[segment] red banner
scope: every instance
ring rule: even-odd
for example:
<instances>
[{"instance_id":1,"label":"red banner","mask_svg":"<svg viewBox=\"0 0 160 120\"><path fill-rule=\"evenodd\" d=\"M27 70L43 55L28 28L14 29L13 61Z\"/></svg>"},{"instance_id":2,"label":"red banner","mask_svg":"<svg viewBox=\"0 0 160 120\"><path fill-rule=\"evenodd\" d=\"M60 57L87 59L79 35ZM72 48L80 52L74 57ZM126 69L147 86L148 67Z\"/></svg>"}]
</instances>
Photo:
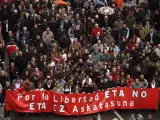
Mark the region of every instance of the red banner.
<instances>
[{"instance_id":1,"label":"red banner","mask_svg":"<svg viewBox=\"0 0 160 120\"><path fill-rule=\"evenodd\" d=\"M158 104L159 90L157 89L142 89L122 88L116 88L112 89L109 89L105 91L100 91L95 93L89 94L58 94L51 91L41 91L23 92L21 93L17 91L14 91L8 90L6 94L6 109L9 110L13 110L17 112L39 113L42 112L52 112L56 114L67 115L81 115L95 113L108 110L117 109L157 109Z\"/></svg>"}]
</instances>

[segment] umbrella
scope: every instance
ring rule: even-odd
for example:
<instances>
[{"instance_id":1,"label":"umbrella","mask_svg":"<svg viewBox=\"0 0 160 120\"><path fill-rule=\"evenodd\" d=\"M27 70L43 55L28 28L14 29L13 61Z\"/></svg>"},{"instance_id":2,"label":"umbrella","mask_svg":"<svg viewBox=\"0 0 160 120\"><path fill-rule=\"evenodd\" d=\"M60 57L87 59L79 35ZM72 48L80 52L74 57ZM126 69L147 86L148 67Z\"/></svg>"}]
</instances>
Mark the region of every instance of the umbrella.
<instances>
[{"instance_id":1,"label":"umbrella","mask_svg":"<svg viewBox=\"0 0 160 120\"><path fill-rule=\"evenodd\" d=\"M98 0L96 3L96 5L106 6L105 5L105 3L101 1Z\"/></svg>"},{"instance_id":2,"label":"umbrella","mask_svg":"<svg viewBox=\"0 0 160 120\"><path fill-rule=\"evenodd\" d=\"M67 5L67 2L60 0L56 0L55 3L58 4L63 5Z\"/></svg>"},{"instance_id":3,"label":"umbrella","mask_svg":"<svg viewBox=\"0 0 160 120\"><path fill-rule=\"evenodd\" d=\"M115 12L113 8L109 7L102 7L97 11L101 14L106 15L113 15Z\"/></svg>"}]
</instances>

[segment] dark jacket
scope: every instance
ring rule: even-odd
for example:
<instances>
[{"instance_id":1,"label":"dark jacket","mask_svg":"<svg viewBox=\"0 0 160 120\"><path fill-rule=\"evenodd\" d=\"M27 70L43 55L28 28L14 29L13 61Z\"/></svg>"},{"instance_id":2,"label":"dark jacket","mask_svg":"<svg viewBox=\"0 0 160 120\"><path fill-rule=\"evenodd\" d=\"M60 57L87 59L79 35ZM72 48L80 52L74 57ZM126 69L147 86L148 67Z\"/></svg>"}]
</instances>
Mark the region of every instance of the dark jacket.
<instances>
[{"instance_id":1,"label":"dark jacket","mask_svg":"<svg viewBox=\"0 0 160 120\"><path fill-rule=\"evenodd\" d=\"M115 85L114 81L108 81L105 83L105 87L106 89L116 87L116 83Z\"/></svg>"},{"instance_id":2,"label":"dark jacket","mask_svg":"<svg viewBox=\"0 0 160 120\"><path fill-rule=\"evenodd\" d=\"M133 37L133 35L137 35L135 36L140 37L139 32L140 31L136 28L131 28L130 31L130 37Z\"/></svg>"},{"instance_id":3,"label":"dark jacket","mask_svg":"<svg viewBox=\"0 0 160 120\"><path fill-rule=\"evenodd\" d=\"M159 87L158 83L155 83L155 88L158 88ZM151 82L148 86L148 88L152 88L152 84Z\"/></svg>"},{"instance_id":4,"label":"dark jacket","mask_svg":"<svg viewBox=\"0 0 160 120\"><path fill-rule=\"evenodd\" d=\"M47 84L48 83L44 84L44 89L47 90L53 90L53 85L52 83L50 87L49 88Z\"/></svg>"},{"instance_id":5,"label":"dark jacket","mask_svg":"<svg viewBox=\"0 0 160 120\"><path fill-rule=\"evenodd\" d=\"M159 37L154 33L153 32L152 40L154 45L156 45L160 44ZM147 35L147 39L146 37L147 41L151 42L151 36L149 32Z\"/></svg>"},{"instance_id":6,"label":"dark jacket","mask_svg":"<svg viewBox=\"0 0 160 120\"><path fill-rule=\"evenodd\" d=\"M17 56L15 59L15 66L17 66L18 72L21 73L22 73L26 66L26 61L24 57L22 56Z\"/></svg>"}]
</instances>

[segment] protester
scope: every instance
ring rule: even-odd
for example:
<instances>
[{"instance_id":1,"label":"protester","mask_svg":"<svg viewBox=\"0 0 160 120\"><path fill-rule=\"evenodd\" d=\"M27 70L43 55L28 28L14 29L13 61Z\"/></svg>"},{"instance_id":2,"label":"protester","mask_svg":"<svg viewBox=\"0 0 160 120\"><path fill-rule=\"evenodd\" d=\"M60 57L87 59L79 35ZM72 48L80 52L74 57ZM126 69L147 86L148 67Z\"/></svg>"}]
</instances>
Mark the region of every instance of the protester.
<instances>
[{"instance_id":1,"label":"protester","mask_svg":"<svg viewBox=\"0 0 160 120\"><path fill-rule=\"evenodd\" d=\"M136 110L134 114L133 113L129 119L130 120L144 120L143 116L140 114L139 110Z\"/></svg>"}]
</instances>

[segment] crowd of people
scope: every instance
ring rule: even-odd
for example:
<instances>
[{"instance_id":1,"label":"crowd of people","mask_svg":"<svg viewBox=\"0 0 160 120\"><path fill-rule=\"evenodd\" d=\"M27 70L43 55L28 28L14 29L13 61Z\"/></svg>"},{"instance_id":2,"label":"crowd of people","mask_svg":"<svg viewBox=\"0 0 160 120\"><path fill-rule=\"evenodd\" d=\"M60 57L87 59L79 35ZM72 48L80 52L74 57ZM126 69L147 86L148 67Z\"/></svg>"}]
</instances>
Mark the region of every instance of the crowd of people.
<instances>
[{"instance_id":1,"label":"crowd of people","mask_svg":"<svg viewBox=\"0 0 160 120\"><path fill-rule=\"evenodd\" d=\"M136 6L122 4L120 8L115 0L101 1L111 7L116 12L111 15L104 15L99 13L98 9L103 6L95 0L63 0L68 3L66 5L58 4L51 0L14 0L11 2L4 2L1 7L0 12L0 84L0 105L4 105L5 91L8 89L23 91L38 90L53 90L54 92L67 94L74 93L92 93L97 91L119 86L120 87L143 88L157 88L160 84L160 9L158 1L154 0L134 1ZM125 0L124 3L131 3L131 0Z\"/></svg>"}]
</instances>

